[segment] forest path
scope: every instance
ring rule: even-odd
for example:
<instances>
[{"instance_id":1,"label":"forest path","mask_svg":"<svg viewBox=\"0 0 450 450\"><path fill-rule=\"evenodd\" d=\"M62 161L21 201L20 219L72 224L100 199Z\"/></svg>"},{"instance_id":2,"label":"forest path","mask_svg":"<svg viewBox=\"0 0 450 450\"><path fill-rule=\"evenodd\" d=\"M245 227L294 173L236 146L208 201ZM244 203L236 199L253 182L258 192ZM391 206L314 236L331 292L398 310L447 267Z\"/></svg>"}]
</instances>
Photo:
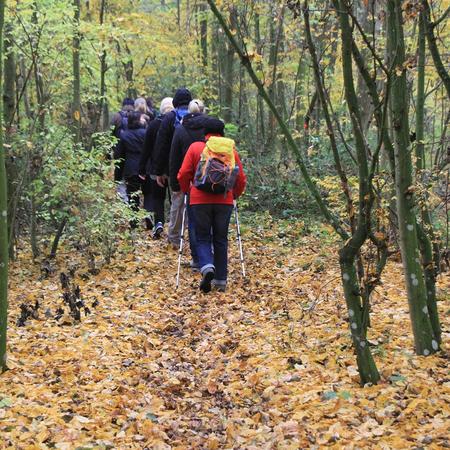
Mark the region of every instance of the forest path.
<instances>
[{"instance_id":1,"label":"forest path","mask_svg":"<svg viewBox=\"0 0 450 450\"><path fill-rule=\"evenodd\" d=\"M179 292L174 289L177 255L162 242L152 241L141 231L134 248L122 248L115 261L94 277L79 268L76 280L91 313L76 324L66 315L58 322L47 314L62 304L58 272L40 282L38 268L22 260L13 271L11 297L10 370L0 378L0 448L105 448L237 448L260 449L355 445L365 447L384 442L392 448L405 448L423 441L445 443L446 412L439 403L445 379L445 361L436 356L426 359L412 356L405 298L398 284L401 270L397 264L389 268L389 281L374 302L372 338L378 343L376 356L387 382L377 386L359 389L347 328L345 308L340 292L335 247L330 243L320 245L318 239L298 236L296 228L268 230L256 229L243 232L249 279L242 281L238 256L234 239L230 239L230 285L227 293L200 294L197 288L200 277L184 265ZM33 303L37 298L41 303L39 320L30 319L24 328L16 326L20 302ZM59 269L63 271L73 255L61 253L58 258Z\"/></svg>"}]
</instances>

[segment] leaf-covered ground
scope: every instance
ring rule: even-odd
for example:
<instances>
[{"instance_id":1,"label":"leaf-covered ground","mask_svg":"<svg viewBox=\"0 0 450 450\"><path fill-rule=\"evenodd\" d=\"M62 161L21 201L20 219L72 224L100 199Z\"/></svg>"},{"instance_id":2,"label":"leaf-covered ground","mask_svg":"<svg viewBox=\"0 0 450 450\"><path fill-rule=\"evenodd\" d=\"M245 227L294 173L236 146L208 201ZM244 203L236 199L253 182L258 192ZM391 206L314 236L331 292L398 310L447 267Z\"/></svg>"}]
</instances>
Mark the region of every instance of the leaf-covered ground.
<instances>
[{"instance_id":1,"label":"leaf-covered ground","mask_svg":"<svg viewBox=\"0 0 450 450\"><path fill-rule=\"evenodd\" d=\"M134 248L122 248L116 260L96 275L90 274L75 255L60 253L54 272L44 279L39 265L33 265L23 256L12 269L9 345L9 371L0 377L0 448L29 449L62 448L237 449L362 448L449 448L449 376L447 352L427 358L414 355L400 264L392 262L373 302L372 328L370 338L383 379L380 385L360 388L351 349L344 304L340 289L335 247L311 237L295 236L295 229L247 230L245 246L249 278L242 281L234 241L230 241L232 251L230 280L233 284L227 293L200 294L197 290L198 276L183 268L181 289L174 291L177 253L140 233ZM80 286L82 299L91 312L77 323L66 312L56 321L55 312L62 303L59 272L78 265L75 281ZM37 299L40 304L37 317L28 319L23 327L16 326L22 303L33 305ZM448 343L448 300L440 303L445 339ZM440 282L442 299L449 295L448 279Z\"/></svg>"}]
</instances>

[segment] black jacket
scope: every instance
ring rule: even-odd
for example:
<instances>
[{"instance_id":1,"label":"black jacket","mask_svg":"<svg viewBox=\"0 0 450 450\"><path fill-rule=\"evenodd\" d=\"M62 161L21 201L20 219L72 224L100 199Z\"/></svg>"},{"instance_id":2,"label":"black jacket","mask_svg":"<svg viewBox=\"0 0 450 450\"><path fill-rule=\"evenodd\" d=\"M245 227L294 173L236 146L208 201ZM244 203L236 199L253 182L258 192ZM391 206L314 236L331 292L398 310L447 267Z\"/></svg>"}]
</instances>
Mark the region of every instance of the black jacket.
<instances>
[{"instance_id":1,"label":"black jacket","mask_svg":"<svg viewBox=\"0 0 450 450\"><path fill-rule=\"evenodd\" d=\"M154 164L153 168L156 175L163 175L168 174L169 164L169 158L171 145L175 127L175 120L176 112L172 111L164 115L160 126L155 144L154 155Z\"/></svg>"},{"instance_id":2,"label":"black jacket","mask_svg":"<svg viewBox=\"0 0 450 450\"><path fill-rule=\"evenodd\" d=\"M136 129L127 129L122 132L115 156L115 159L124 159L123 175L124 179L129 177L139 175L139 164L143 148L146 131L143 127Z\"/></svg>"},{"instance_id":3,"label":"black jacket","mask_svg":"<svg viewBox=\"0 0 450 450\"><path fill-rule=\"evenodd\" d=\"M158 131L160 128L162 121L165 116L161 116L151 121L146 130L143 150L140 161L139 166L139 175L154 175L155 173L154 167L155 153L155 145L157 137Z\"/></svg>"},{"instance_id":4,"label":"black jacket","mask_svg":"<svg viewBox=\"0 0 450 450\"><path fill-rule=\"evenodd\" d=\"M192 143L198 141L204 141L205 137L204 129L205 123L208 119L208 117L198 113L186 115L183 119L182 125L176 128L173 137L170 151L169 170L169 180L170 186L173 191L179 191L180 187L177 178L178 171L180 170L185 154Z\"/></svg>"}]
</instances>

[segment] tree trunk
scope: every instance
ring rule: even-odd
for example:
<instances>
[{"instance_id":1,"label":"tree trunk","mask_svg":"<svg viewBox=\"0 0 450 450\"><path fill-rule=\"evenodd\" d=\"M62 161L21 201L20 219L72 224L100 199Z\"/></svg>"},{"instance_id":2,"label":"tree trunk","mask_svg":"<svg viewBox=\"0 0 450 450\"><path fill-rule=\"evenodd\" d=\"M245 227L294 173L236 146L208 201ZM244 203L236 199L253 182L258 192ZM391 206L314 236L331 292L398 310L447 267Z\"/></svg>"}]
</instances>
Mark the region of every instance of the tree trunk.
<instances>
[{"instance_id":1,"label":"tree trunk","mask_svg":"<svg viewBox=\"0 0 450 450\"><path fill-rule=\"evenodd\" d=\"M32 54L34 75L36 95L37 105L38 131L43 131L45 127L45 118L46 112L45 107L46 99L44 83L40 66L38 59L38 55L37 50L39 49L33 47L31 50ZM38 8L36 0L33 4L33 8L32 21L34 25L38 28L39 27L38 18Z\"/></svg>"},{"instance_id":2,"label":"tree trunk","mask_svg":"<svg viewBox=\"0 0 450 450\"><path fill-rule=\"evenodd\" d=\"M367 286L362 287L361 282L364 275L358 262L359 254L369 234L371 216L372 192L368 161L368 151L362 131L361 115L353 77L352 48L352 31L346 11L350 6L344 0L332 0L338 12L341 32L342 52L342 66L345 96L351 120L357 158L359 187L358 216L356 226L352 231L352 236L343 246L340 252L340 260L342 280L348 311L353 343L357 357L357 363L362 385L369 382L378 383L380 376L368 346L366 337L369 320L369 301L370 291L366 290Z\"/></svg>"},{"instance_id":3,"label":"tree trunk","mask_svg":"<svg viewBox=\"0 0 450 450\"><path fill-rule=\"evenodd\" d=\"M367 91L367 87L364 81L362 74L359 73L357 87L359 104L361 105L361 118L363 129L366 133L370 124L370 119L373 113L373 106L370 100L370 96ZM369 0L365 2L356 2L355 6L356 10L356 15L363 30L367 33L371 33L369 17L374 10L374 4L375 0ZM368 49L363 49L362 51L364 59L367 60L370 53Z\"/></svg>"},{"instance_id":4,"label":"tree trunk","mask_svg":"<svg viewBox=\"0 0 450 450\"><path fill-rule=\"evenodd\" d=\"M278 19L278 28L275 27L275 19L277 16L277 7L275 3L270 18L270 29L269 33L270 39L270 43L269 66L271 70L270 83L268 89L268 94L272 102L279 108L277 100L277 83L278 73L279 51L282 40L285 6L283 3ZM267 141L265 146L268 152L272 151L275 143L275 125L276 121L274 116L269 110L267 129Z\"/></svg>"},{"instance_id":5,"label":"tree trunk","mask_svg":"<svg viewBox=\"0 0 450 450\"><path fill-rule=\"evenodd\" d=\"M206 4L202 3L199 8L201 17L200 20L200 44L201 48L202 66L206 69L208 65L208 42L207 38L208 34L207 8Z\"/></svg>"},{"instance_id":6,"label":"tree trunk","mask_svg":"<svg viewBox=\"0 0 450 450\"><path fill-rule=\"evenodd\" d=\"M64 217L61 221L59 225L52 244L51 251L49 257L50 259L54 259L56 256L60 240L63 234L65 227L67 223L68 219L67 217Z\"/></svg>"},{"instance_id":7,"label":"tree trunk","mask_svg":"<svg viewBox=\"0 0 450 450\"><path fill-rule=\"evenodd\" d=\"M223 44L222 39L219 34L219 27L217 23L213 22L211 26L211 32L212 36L211 43L211 49L210 53L211 57L211 74L213 78L213 82L211 88L212 93L211 94L213 98L215 97L220 107L221 101L222 90L221 81L221 56L220 49Z\"/></svg>"},{"instance_id":8,"label":"tree trunk","mask_svg":"<svg viewBox=\"0 0 450 450\"><path fill-rule=\"evenodd\" d=\"M14 118L16 114L16 80L17 76L16 71L16 56L14 50L12 38L12 24L6 24L5 27L3 45L3 53L5 54L4 67L3 98L3 110L5 134L4 139L5 143L9 144L11 140L11 136L15 129ZM7 172L9 176L7 185L8 199L8 227L9 253L12 260L15 256L13 243L15 230L13 217L15 217L15 196L13 192L13 180L18 180L11 174L17 171L16 162L11 157L8 162L5 157L5 164Z\"/></svg>"},{"instance_id":9,"label":"tree trunk","mask_svg":"<svg viewBox=\"0 0 450 450\"><path fill-rule=\"evenodd\" d=\"M419 257L419 243L418 243L413 184L408 118L408 103L405 61L405 48L403 32L401 4L400 0L387 1L387 42L388 66L394 67L391 76L390 113L394 136L395 160L395 180L399 235L411 319L415 343L415 353L426 356L439 350L439 343L433 332L427 302L427 294L422 266Z\"/></svg>"},{"instance_id":10,"label":"tree trunk","mask_svg":"<svg viewBox=\"0 0 450 450\"><path fill-rule=\"evenodd\" d=\"M23 100L23 105L26 117L31 120L33 115L31 106L30 105L28 90L28 83L31 72L28 72L28 77L24 61L24 57L21 55L19 55L19 73L17 79L18 97L16 101L17 107L19 109L20 100ZM20 118L20 114L17 114L17 119L19 123Z\"/></svg>"},{"instance_id":11,"label":"tree trunk","mask_svg":"<svg viewBox=\"0 0 450 450\"><path fill-rule=\"evenodd\" d=\"M106 73L108 69L106 61L107 54L105 49L103 49L100 58L100 94L99 109L98 113L100 116L101 131L105 131L109 128L108 105L106 99ZM99 21L101 26L105 23L106 5L106 0L101 0L100 8Z\"/></svg>"},{"instance_id":12,"label":"tree trunk","mask_svg":"<svg viewBox=\"0 0 450 450\"><path fill-rule=\"evenodd\" d=\"M234 50L231 44L227 42L226 48L224 70L224 96L223 101L225 106L223 109L223 115L225 122L230 123L233 118L233 101L234 93L233 88L235 83L234 76ZM233 30L237 30L237 10L235 6L230 6L230 23Z\"/></svg>"},{"instance_id":13,"label":"tree trunk","mask_svg":"<svg viewBox=\"0 0 450 450\"><path fill-rule=\"evenodd\" d=\"M418 236L427 293L427 303L434 334L438 342L441 343L441 332L436 299L436 278L440 265L440 247L435 238L432 221L427 202L427 197L420 204L422 225L418 225ZM418 50L417 77L416 112L416 176L420 184L424 183L425 158L424 137L425 97L425 52L426 42L424 17L422 12L419 17ZM427 196L426 188L423 195Z\"/></svg>"},{"instance_id":14,"label":"tree trunk","mask_svg":"<svg viewBox=\"0 0 450 450\"><path fill-rule=\"evenodd\" d=\"M81 104L80 81L80 29L79 31L80 23L80 0L73 0L74 12L74 23L73 46L72 50L73 66L73 88L72 111L72 118L71 118L75 142L78 143L81 141Z\"/></svg>"},{"instance_id":15,"label":"tree trunk","mask_svg":"<svg viewBox=\"0 0 450 450\"><path fill-rule=\"evenodd\" d=\"M364 317L366 313L361 303L360 291L357 274L355 267L355 255L351 254L349 246L344 246L340 252L340 259L341 279L344 291L344 295L347 307L349 319L349 323L352 339L353 347L356 354L358 371L360 376L361 384L365 384L370 382L375 384L381 379L367 341L366 332L367 324L364 323Z\"/></svg>"},{"instance_id":16,"label":"tree trunk","mask_svg":"<svg viewBox=\"0 0 450 450\"><path fill-rule=\"evenodd\" d=\"M135 99L137 96L137 92L134 86L134 67L132 55L130 50L127 44L124 45L126 54L126 58L124 58L119 42L117 42L117 48L119 57L122 61L122 66L123 64L125 78L127 85L126 92L126 96Z\"/></svg>"},{"instance_id":17,"label":"tree trunk","mask_svg":"<svg viewBox=\"0 0 450 450\"><path fill-rule=\"evenodd\" d=\"M0 96L0 373L7 369L6 357L7 353L6 343L7 345L7 323L8 301L8 242L7 209L7 188L5 162L5 152L3 144L3 100ZM0 0L0 92L3 92L3 38L4 16L5 0Z\"/></svg>"},{"instance_id":18,"label":"tree trunk","mask_svg":"<svg viewBox=\"0 0 450 450\"><path fill-rule=\"evenodd\" d=\"M12 126L16 109L16 58L12 41L12 24L5 25L4 48L4 53L6 53L4 72L3 102L4 108L4 122L7 134Z\"/></svg>"},{"instance_id":19,"label":"tree trunk","mask_svg":"<svg viewBox=\"0 0 450 450\"><path fill-rule=\"evenodd\" d=\"M40 255L40 251L38 243L37 230L37 218L36 203L36 199L33 191L30 196L30 240L31 244L33 261Z\"/></svg>"},{"instance_id":20,"label":"tree trunk","mask_svg":"<svg viewBox=\"0 0 450 450\"><path fill-rule=\"evenodd\" d=\"M256 119L257 139L256 139L258 151L259 154L264 153L264 146L266 141L265 124L264 104L263 100L259 94L257 96L257 110ZM260 29L260 18L259 13L255 12L254 22L255 32L255 39L256 51L258 55L262 55L262 43ZM260 61L257 65L257 71L262 72L262 65Z\"/></svg>"},{"instance_id":21,"label":"tree trunk","mask_svg":"<svg viewBox=\"0 0 450 450\"><path fill-rule=\"evenodd\" d=\"M422 0L422 4L423 10L421 14L423 16L426 35L430 52L433 59L434 64L439 75L445 87L447 93L447 97L450 101L450 76L443 63L440 54L436 41L436 37L434 33L434 29L435 25L431 21L431 17L430 8L428 0Z\"/></svg>"},{"instance_id":22,"label":"tree trunk","mask_svg":"<svg viewBox=\"0 0 450 450\"><path fill-rule=\"evenodd\" d=\"M307 7L304 8L305 30L307 43L311 58L315 80L317 94L320 101L322 112L325 118L327 129L327 133L329 138L336 169L340 179L342 190L346 199L346 207L349 221L351 225L352 232L355 232L355 221L353 203L352 197L346 174L342 166L335 135L334 129L328 107L325 89L320 68L316 50L312 38L309 17L309 12Z\"/></svg>"}]
</instances>

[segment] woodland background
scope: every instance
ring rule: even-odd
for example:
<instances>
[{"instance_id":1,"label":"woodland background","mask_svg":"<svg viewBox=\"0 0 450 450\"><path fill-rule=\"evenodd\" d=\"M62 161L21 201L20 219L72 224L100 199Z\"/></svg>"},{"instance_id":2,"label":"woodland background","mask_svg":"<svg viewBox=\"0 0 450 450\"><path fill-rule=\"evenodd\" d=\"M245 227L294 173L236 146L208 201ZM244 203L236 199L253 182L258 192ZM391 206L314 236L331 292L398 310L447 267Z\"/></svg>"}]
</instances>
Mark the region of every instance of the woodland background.
<instances>
[{"instance_id":1,"label":"woodland background","mask_svg":"<svg viewBox=\"0 0 450 450\"><path fill-rule=\"evenodd\" d=\"M326 431L343 404L356 418L362 412L355 380L377 390L369 400L374 422L359 437L403 449L411 430L419 430L415 444L444 445L447 413L444 407L446 346L449 286L449 136L450 102L448 0L275 1L23 0L3 2L3 149L0 153L0 356L6 370L7 327L11 334L9 370L0 379L0 420L4 415L11 446L20 430L15 421L21 413L30 443L39 432L42 445L58 442L94 443L95 430L106 430L78 404L64 413L76 418L75 435L62 436L63 423L37 424L19 398L34 398L13 387L33 365L40 390L49 374L27 356L27 339L34 339L39 353L50 345L39 328L42 322L63 342L87 340L107 307L132 310L128 302L134 297L137 311L124 320L129 325L153 305L151 323L170 322L148 345L125 333L119 337L143 348L132 377L140 378L149 353L164 370L164 396L157 387L148 400L161 415L142 409L145 432L117 400L117 422L104 442L155 442L160 446L190 443L211 448L258 445L286 441L286 445L329 445L352 442L363 426L353 418L340 430ZM192 326L199 312L189 279L179 297L153 286L153 292L119 274L137 272L144 260L161 285L171 285L171 265L163 272L154 265L166 258L145 236L128 231L127 224L132 212L116 196L112 175L110 118L120 107L122 97L151 96L155 103L185 85L227 124L227 135L235 139L249 178L247 191L241 202L249 265L255 274L250 281L237 278L236 293L211 306L209 325ZM225 346L208 356L222 368L219 356L232 352L229 380L222 379L205 361L189 362L202 373L166 366L167 354L157 353L163 336L173 336L176 321L193 339L172 344L195 351L202 330ZM216 406L229 422L218 424L189 416L190 402L181 407L189 438L172 430L177 401L191 377L208 379L200 396L213 396L198 411ZM288 413L279 404L296 389L307 392L297 372L317 385L321 402L336 401L332 409L313 419L298 416L298 403ZM218 318L225 315L231 331L240 320L248 320L244 341L255 331L264 340L260 327L275 327L282 338L265 354L264 342L244 351L235 336L214 335ZM270 402L270 386L284 384L287 369L295 387L276 397L280 415L265 412L258 400ZM241 369L250 404L238 401L234 376ZM129 388L131 398L158 381L150 377ZM242 366L249 357L262 366L255 376ZM75 286L81 286L84 305L74 309L67 298L81 295ZM78 375L64 369L54 376L70 384ZM426 372L433 380L430 395L418 381ZM6 298L8 264L11 269L9 323ZM64 344L50 368L58 371L66 348ZM383 391L401 397L391 409ZM100 284L102 276L114 283L113 294ZM96 320L80 318L87 303ZM115 376L126 380L130 366L124 365ZM228 415L236 409L244 415L241 423ZM403 430L396 445L393 430L398 424ZM57 281L61 271L69 275L69 284ZM176 318L160 317L166 305ZM306 326L319 329L316 336L305 330ZM103 375L96 374L88 381L95 384ZM138 275L139 283L149 283L148 277ZM433 436L426 427L435 419ZM177 310L179 298L188 310ZM311 424L305 435L298 426ZM120 292L131 290L127 301ZM106 411L107 398L99 404ZM69 388L63 395L74 397Z\"/></svg>"}]
</instances>

